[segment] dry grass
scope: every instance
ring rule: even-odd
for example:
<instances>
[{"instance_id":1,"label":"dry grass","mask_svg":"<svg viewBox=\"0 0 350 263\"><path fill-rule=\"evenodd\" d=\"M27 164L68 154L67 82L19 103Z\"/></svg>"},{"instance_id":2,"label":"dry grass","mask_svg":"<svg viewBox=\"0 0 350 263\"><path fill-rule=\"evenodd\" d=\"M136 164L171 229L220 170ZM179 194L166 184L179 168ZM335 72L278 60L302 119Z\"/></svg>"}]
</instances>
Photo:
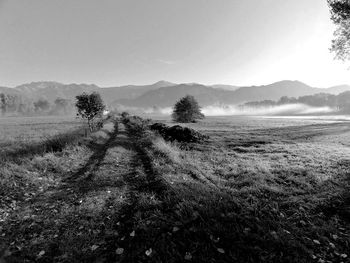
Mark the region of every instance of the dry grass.
<instances>
[{"instance_id":1,"label":"dry grass","mask_svg":"<svg viewBox=\"0 0 350 263\"><path fill-rule=\"evenodd\" d=\"M0 219L3 220L8 216L9 212L18 207L19 203L24 201L44 191L53 185L57 184L61 175L68 172L79 163L78 160L85 160L85 157L75 158L76 153L84 155L86 152L85 146L79 145L83 135L82 124L80 121L73 120L67 120L61 117L20 117L16 118L0 118L0 132L1 136L0 145L0 160L1 164L0 171L0 194L1 198L0 207L1 212Z\"/></svg>"},{"instance_id":2,"label":"dry grass","mask_svg":"<svg viewBox=\"0 0 350 263\"><path fill-rule=\"evenodd\" d=\"M197 144L179 148L167 143L152 139L145 151L154 174L161 175L163 185L162 204L151 217L162 218L154 227L160 225L172 234L171 226L175 226L182 231L160 240L156 240L156 233L147 230L147 235L155 236L156 247L175 252L171 255L179 260L189 253L199 261L205 261L211 258L215 261L224 262L232 260L242 262L309 262L313 260L347 261L342 254L349 250L349 232L348 218L350 214L348 194L349 186L350 150L347 145L350 133L347 123L327 124L304 123L300 126L289 127L285 121L275 121L266 127L254 127L251 123L246 127L243 122L238 124L209 122L197 124L188 124L191 128L198 127L211 137L211 142L205 145ZM156 262L169 258L168 254L158 251ZM163 155L153 150L160 144ZM340 205L341 209L331 209L335 204ZM220 253L217 249L223 249L226 253ZM169 152L176 157L171 160ZM344 237L334 239L334 235ZM221 131L215 130L218 125Z\"/></svg>"},{"instance_id":3,"label":"dry grass","mask_svg":"<svg viewBox=\"0 0 350 263\"><path fill-rule=\"evenodd\" d=\"M69 119L66 119L62 117L14 117L0 118L0 160L4 161L10 159L15 159L19 160L31 156L42 153L53 151L60 151L67 145L75 141L84 134L83 123L73 118Z\"/></svg>"},{"instance_id":4,"label":"dry grass","mask_svg":"<svg viewBox=\"0 0 350 263\"><path fill-rule=\"evenodd\" d=\"M39 141L57 134L65 133L69 130L73 130L78 128L82 126L82 122L74 117L52 116L47 116L43 117L0 117L0 145L4 143L23 142L28 142Z\"/></svg>"},{"instance_id":5,"label":"dry grass","mask_svg":"<svg viewBox=\"0 0 350 263\"><path fill-rule=\"evenodd\" d=\"M109 125L80 144L68 144L60 151L53 151L24 158L19 162L7 161L0 171L8 183L4 196L9 197L12 202L6 202L3 218L1 242L7 245L9 262L17 262L24 259L29 262L271 262L347 262L350 240L349 219L349 186L350 150L348 144L350 134L346 124L329 124L302 123L298 127L295 119L290 127L286 121L274 120L263 126L261 122L244 121L239 119L234 122L223 119L206 121L198 124L189 124L210 136L210 141L203 144L184 145L167 142L147 130L147 123L137 117L126 120L127 132L122 126ZM12 197L19 184L23 185L24 191Z\"/></svg>"}]
</instances>

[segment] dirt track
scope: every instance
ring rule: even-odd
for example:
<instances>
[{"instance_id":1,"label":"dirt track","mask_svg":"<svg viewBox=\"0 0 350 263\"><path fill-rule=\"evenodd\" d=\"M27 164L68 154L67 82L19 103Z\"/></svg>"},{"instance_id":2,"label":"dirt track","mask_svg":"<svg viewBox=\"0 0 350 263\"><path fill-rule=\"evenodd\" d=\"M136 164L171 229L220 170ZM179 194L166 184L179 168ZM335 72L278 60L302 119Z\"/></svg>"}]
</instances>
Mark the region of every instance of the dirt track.
<instances>
[{"instance_id":1,"label":"dirt track","mask_svg":"<svg viewBox=\"0 0 350 263\"><path fill-rule=\"evenodd\" d=\"M110 255L104 259L116 260L115 250L120 247L126 250L119 258L121 262L127 255L128 249L132 249L133 229L133 221L135 216L137 199L136 191L140 192L141 188L161 193L163 186L154 176L151 165L140 149L136 149L127 134L124 125L120 124L115 130L110 125L104 132L107 138L98 138L99 143L91 143L92 154L86 162L82 163L79 168L67 175L62 175L63 179L47 190L34 196L21 204L10 216L3 225L3 241L8 243L8 252L12 251L8 262L29 261L39 261L48 262L53 259L64 262L66 257L71 260L84 261L84 255L91 260L91 253L98 258L98 251L111 251ZM67 246L81 246L82 255L70 255L62 254L61 248ZM63 245L60 240L69 241ZM145 187L145 181L147 186L152 185L152 188Z\"/></svg>"}]
</instances>

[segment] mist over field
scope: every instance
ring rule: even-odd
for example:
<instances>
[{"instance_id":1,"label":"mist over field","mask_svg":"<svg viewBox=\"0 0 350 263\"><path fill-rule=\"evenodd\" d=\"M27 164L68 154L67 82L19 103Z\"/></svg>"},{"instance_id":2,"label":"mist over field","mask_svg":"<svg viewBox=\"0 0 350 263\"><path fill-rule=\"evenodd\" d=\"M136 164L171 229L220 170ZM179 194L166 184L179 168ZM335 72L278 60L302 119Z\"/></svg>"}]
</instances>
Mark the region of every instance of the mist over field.
<instances>
[{"instance_id":1,"label":"mist over field","mask_svg":"<svg viewBox=\"0 0 350 263\"><path fill-rule=\"evenodd\" d=\"M215 105L202 107L201 112L206 116L224 116L247 115L245 116L254 115L293 115L298 115L327 114L334 113L338 110L327 106L321 107L315 107L299 103L294 104L289 104L274 106L266 106L254 107L235 105L229 105L219 106ZM154 114L171 115L172 111L172 107L167 107L163 108L156 108L138 109L147 114ZM136 108L133 109L136 110Z\"/></svg>"},{"instance_id":2,"label":"mist over field","mask_svg":"<svg viewBox=\"0 0 350 263\"><path fill-rule=\"evenodd\" d=\"M244 106L244 107L232 105L226 106L212 106L204 107L202 110L203 113L208 116L216 116L239 115L292 115L315 114L326 114L334 112L336 110L329 107L314 107L303 104L287 104L285 105L274 106L258 107L248 107Z\"/></svg>"}]
</instances>

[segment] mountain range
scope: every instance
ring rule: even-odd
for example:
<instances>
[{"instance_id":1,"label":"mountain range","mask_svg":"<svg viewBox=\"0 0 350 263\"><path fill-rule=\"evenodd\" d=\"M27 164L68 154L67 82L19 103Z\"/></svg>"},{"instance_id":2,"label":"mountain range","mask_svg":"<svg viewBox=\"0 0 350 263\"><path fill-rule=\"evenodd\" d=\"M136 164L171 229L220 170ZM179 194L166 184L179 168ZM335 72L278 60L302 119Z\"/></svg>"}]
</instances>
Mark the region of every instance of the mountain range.
<instances>
[{"instance_id":1,"label":"mountain range","mask_svg":"<svg viewBox=\"0 0 350 263\"><path fill-rule=\"evenodd\" d=\"M20 85L14 88L0 87L0 93L15 94L34 100L42 98L52 101L59 97L73 100L75 96L84 92L99 92L106 103L111 106L116 106L121 105L131 107L140 107L144 108L151 107L170 107L180 98L186 95L193 95L198 101L201 106L216 105L235 105L250 101L271 100L278 100L281 96L296 97L310 95L321 93L338 94L346 91L350 91L350 85L341 85L323 89L309 86L299 81L293 81L285 80L278 82L261 86L252 86L242 87L226 85L204 85L196 83L190 83L178 84L165 81L161 81L148 85L131 85L115 87L108 87L102 88L92 84L64 84L50 81L36 82Z\"/></svg>"}]
</instances>

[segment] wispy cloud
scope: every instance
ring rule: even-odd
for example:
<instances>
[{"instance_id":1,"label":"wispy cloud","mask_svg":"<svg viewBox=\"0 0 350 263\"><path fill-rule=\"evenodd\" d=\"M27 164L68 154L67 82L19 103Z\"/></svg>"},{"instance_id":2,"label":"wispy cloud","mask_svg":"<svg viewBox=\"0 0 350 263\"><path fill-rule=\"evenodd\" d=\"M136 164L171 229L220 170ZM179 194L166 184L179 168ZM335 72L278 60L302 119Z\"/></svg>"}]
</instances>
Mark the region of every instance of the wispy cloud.
<instances>
[{"instance_id":1,"label":"wispy cloud","mask_svg":"<svg viewBox=\"0 0 350 263\"><path fill-rule=\"evenodd\" d=\"M173 65L177 63L177 61L172 60L160 59L156 59L157 62L168 65Z\"/></svg>"}]
</instances>

